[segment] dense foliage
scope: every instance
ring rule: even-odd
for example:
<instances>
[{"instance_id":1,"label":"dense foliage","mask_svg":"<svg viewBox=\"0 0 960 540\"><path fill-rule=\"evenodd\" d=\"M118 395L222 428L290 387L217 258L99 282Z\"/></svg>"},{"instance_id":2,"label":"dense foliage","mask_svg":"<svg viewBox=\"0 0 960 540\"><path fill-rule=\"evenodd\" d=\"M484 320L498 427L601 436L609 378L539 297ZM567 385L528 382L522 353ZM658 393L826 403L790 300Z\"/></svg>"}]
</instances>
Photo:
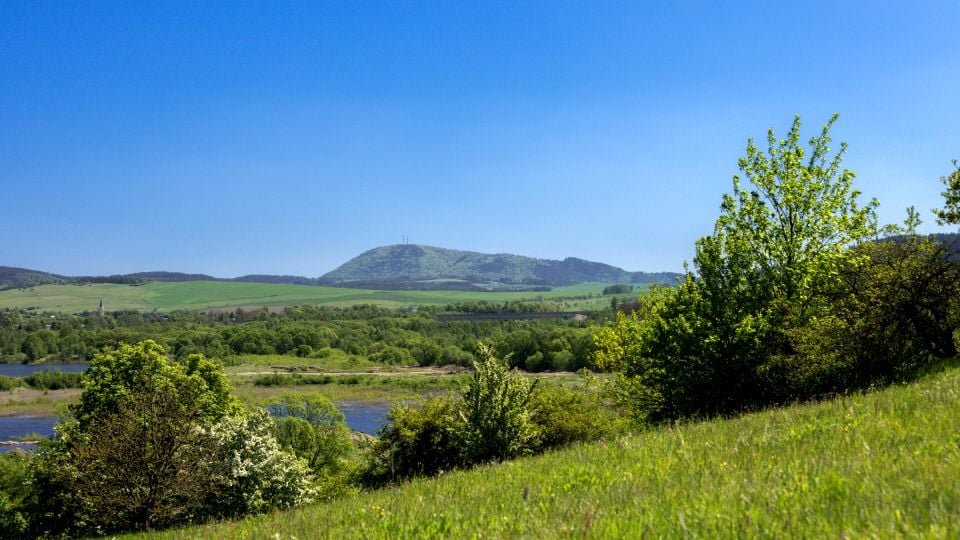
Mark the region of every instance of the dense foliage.
<instances>
[{"instance_id":1,"label":"dense foliage","mask_svg":"<svg viewBox=\"0 0 960 540\"><path fill-rule=\"evenodd\" d=\"M410 312L361 305L347 308L298 306L281 313L257 311L205 314L182 312L163 314L122 311L102 316L40 316L18 310L0 311L0 361L89 360L100 348L152 339L182 359L194 354L223 359L228 364L233 356L247 354L283 354L304 357L322 358L333 354L363 357L389 365L470 365L476 354L476 343L482 340L493 344L499 355L510 355L511 365L531 371L576 370L589 366L593 345L587 322L554 319L469 321L441 320L430 310ZM460 313L495 313L520 314L557 310L552 303L513 302L504 304L480 302L470 302L448 306L448 310Z\"/></svg>"},{"instance_id":2,"label":"dense foliage","mask_svg":"<svg viewBox=\"0 0 960 540\"><path fill-rule=\"evenodd\" d=\"M579 441L595 440L618 433L624 427L617 413L603 404L595 394L577 393L549 384L535 384L496 357L492 350L481 345L481 360L475 361L472 377L463 389L460 397L442 396L424 400L416 406L396 405L391 409L389 422L373 446L362 480L370 486L410 477L430 475L492 461L499 461L540 452L547 449Z\"/></svg>"},{"instance_id":3,"label":"dense foliage","mask_svg":"<svg viewBox=\"0 0 960 540\"><path fill-rule=\"evenodd\" d=\"M284 431L265 410L246 410L232 395L218 364L196 354L174 363L167 360L164 349L153 341L104 350L95 356L84 380L84 389L78 404L71 407L71 419L57 425L57 437L43 442L37 455L21 454L6 459L4 466L21 484L0 486L0 520L12 528L7 536L84 535L156 528L217 517L236 516L302 504L314 499L313 471L324 472L326 468L318 461L309 462L284 449L275 434ZM346 435L342 429L335 433L344 443ZM289 411L300 410L291 402Z\"/></svg>"},{"instance_id":4,"label":"dense foliage","mask_svg":"<svg viewBox=\"0 0 960 540\"><path fill-rule=\"evenodd\" d=\"M632 285L624 284L617 284L604 287L602 294L605 295L609 295L628 294L633 292L634 288Z\"/></svg>"},{"instance_id":5,"label":"dense foliage","mask_svg":"<svg viewBox=\"0 0 960 540\"><path fill-rule=\"evenodd\" d=\"M0 375L0 391L10 390L17 387L24 386L40 390L57 390L69 388L77 388L81 387L83 379L83 374L75 372L65 372L59 370L47 370L39 371L23 377L10 377Z\"/></svg>"},{"instance_id":6,"label":"dense foliage","mask_svg":"<svg viewBox=\"0 0 960 540\"><path fill-rule=\"evenodd\" d=\"M945 189L942 193L945 199L945 204L943 208L933 210L937 218L938 223L943 224L956 224L960 223L960 166L955 159L953 162L954 170L947 176L941 177L941 181L945 184Z\"/></svg>"},{"instance_id":7,"label":"dense foliage","mask_svg":"<svg viewBox=\"0 0 960 540\"><path fill-rule=\"evenodd\" d=\"M809 142L809 150L800 145L800 122L796 119L785 140L778 140L770 130L766 155L750 142L739 166L751 185L744 188L735 176L733 195L725 195L714 233L697 241L694 269L675 290L663 289L641 300L641 308L630 317L621 315L614 324L596 333L598 363L621 371L620 393L642 420L658 420L728 413L901 380L932 359L957 353L951 335L957 325L958 274L941 244L909 235L919 219L911 209L902 241L873 242L882 232L875 219L876 200L860 206L859 192L852 188L853 173L840 168L844 147L831 157L829 131L836 116Z\"/></svg>"}]
</instances>

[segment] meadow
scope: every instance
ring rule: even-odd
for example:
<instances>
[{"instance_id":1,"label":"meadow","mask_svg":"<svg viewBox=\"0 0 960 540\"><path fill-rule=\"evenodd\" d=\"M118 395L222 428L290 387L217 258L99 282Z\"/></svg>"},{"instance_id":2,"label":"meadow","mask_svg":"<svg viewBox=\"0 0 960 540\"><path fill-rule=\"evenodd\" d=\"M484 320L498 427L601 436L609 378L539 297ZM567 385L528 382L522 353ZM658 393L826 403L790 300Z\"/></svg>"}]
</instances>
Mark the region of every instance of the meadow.
<instances>
[{"instance_id":1,"label":"meadow","mask_svg":"<svg viewBox=\"0 0 960 540\"><path fill-rule=\"evenodd\" d=\"M579 445L544 455L456 472L290 511L164 532L132 535L127 538L460 538L464 537L729 538L893 538L898 537L957 538L960 527L960 415L960 369L953 368L911 384L821 402L773 409L740 417L666 426L604 442Z\"/></svg>"},{"instance_id":2,"label":"meadow","mask_svg":"<svg viewBox=\"0 0 960 540\"><path fill-rule=\"evenodd\" d=\"M496 303L529 300L564 300L564 309L571 311L595 309L609 305L610 300L600 295L606 283L589 283L557 288L546 292L400 291L383 291L302 285L207 281L186 282L152 282L137 286L113 284L49 285L0 291L0 308L27 308L37 311L71 313L96 310L102 297L107 310L133 309L142 311L201 310L236 307L291 306L308 304L338 306L370 304L391 308L432 305L438 306L460 302L483 300Z\"/></svg>"}]
</instances>

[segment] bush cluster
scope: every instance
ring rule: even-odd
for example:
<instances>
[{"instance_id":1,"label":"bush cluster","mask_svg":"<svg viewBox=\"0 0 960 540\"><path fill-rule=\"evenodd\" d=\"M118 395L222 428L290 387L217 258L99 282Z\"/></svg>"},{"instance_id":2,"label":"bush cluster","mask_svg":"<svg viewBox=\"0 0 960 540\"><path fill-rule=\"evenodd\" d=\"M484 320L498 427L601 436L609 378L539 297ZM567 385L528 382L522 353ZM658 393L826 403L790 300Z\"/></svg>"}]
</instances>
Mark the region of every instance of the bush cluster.
<instances>
[{"instance_id":1,"label":"bush cluster","mask_svg":"<svg viewBox=\"0 0 960 540\"><path fill-rule=\"evenodd\" d=\"M44 370L22 377L9 377L0 375L0 391L8 391L24 385L39 390L55 390L71 388L81 388L84 376L83 373L75 372L64 372L60 370L48 371L50 370Z\"/></svg>"},{"instance_id":2,"label":"bush cluster","mask_svg":"<svg viewBox=\"0 0 960 540\"><path fill-rule=\"evenodd\" d=\"M391 409L389 421L372 448L361 480L368 485L377 485L417 476L428 476L455 469L537 453L574 442L595 440L616 434L625 427L617 413L602 404L596 395L580 393L549 384L533 383L494 356L492 349L481 346L482 360L475 362L473 375L459 397L441 396L424 400L414 406L399 403Z\"/></svg>"},{"instance_id":3,"label":"bush cluster","mask_svg":"<svg viewBox=\"0 0 960 540\"><path fill-rule=\"evenodd\" d=\"M326 398L285 397L274 404L282 411L276 420L264 409L245 409L232 395L219 365L197 354L178 362L167 361L163 347L150 340L134 345L125 345L97 353L86 376L79 404L71 407L71 419L57 425L55 438L42 442L37 454L18 454L0 459L0 522L6 537L82 536L151 529L292 507L315 500L320 494L334 491L331 484L344 481L342 460L351 448L342 416Z\"/></svg>"}]
</instances>

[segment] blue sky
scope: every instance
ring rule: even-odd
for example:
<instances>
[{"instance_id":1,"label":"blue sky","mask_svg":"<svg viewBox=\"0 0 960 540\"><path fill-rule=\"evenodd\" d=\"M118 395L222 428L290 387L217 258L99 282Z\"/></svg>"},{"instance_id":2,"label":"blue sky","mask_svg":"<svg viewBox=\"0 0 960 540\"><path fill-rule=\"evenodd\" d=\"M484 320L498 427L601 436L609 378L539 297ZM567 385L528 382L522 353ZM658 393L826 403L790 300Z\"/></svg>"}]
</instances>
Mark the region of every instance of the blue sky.
<instances>
[{"instance_id":1,"label":"blue sky","mask_svg":"<svg viewBox=\"0 0 960 540\"><path fill-rule=\"evenodd\" d=\"M4 218L0 233L0 263L75 275L174 270L228 277L251 273L321 275L363 251L403 240L436 246L552 258L575 256L637 270L678 270L692 257L694 240L710 232L749 136L762 141L768 127L782 133L799 113L810 136L836 111L842 115L832 134L850 145L845 165L856 172L859 190L880 200L883 221L900 221L909 204L923 210L927 230L937 230L928 210L941 204L939 179L960 154L960 48L955 41L959 2L695 2L41 2L0 1L0 189Z\"/></svg>"}]
</instances>

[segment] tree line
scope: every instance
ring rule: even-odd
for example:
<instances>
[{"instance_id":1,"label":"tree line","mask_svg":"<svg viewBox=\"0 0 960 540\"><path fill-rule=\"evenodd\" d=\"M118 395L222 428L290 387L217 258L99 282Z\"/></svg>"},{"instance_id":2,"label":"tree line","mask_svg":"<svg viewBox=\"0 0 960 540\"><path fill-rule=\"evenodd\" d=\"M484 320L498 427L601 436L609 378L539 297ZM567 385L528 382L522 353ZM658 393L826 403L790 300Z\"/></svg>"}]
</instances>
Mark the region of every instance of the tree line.
<instances>
[{"instance_id":1,"label":"tree line","mask_svg":"<svg viewBox=\"0 0 960 540\"><path fill-rule=\"evenodd\" d=\"M178 311L166 314L119 311L100 317L93 314L69 316L37 316L22 310L0 310L0 361L23 362L45 360L88 361L102 348L151 339L163 345L178 359L199 353L229 363L238 355L264 355L275 354L320 358L334 354L357 356L392 365L469 365L477 356L477 342L490 342L498 354L509 359L511 366L531 371L560 370L575 371L589 366L594 348L588 321L539 320L521 321L438 321L433 310L408 311L362 305L345 308L297 306L278 314L260 310L208 314ZM552 310L555 304L518 303L496 304L474 302L450 305L445 311L511 313Z\"/></svg>"}]
</instances>

